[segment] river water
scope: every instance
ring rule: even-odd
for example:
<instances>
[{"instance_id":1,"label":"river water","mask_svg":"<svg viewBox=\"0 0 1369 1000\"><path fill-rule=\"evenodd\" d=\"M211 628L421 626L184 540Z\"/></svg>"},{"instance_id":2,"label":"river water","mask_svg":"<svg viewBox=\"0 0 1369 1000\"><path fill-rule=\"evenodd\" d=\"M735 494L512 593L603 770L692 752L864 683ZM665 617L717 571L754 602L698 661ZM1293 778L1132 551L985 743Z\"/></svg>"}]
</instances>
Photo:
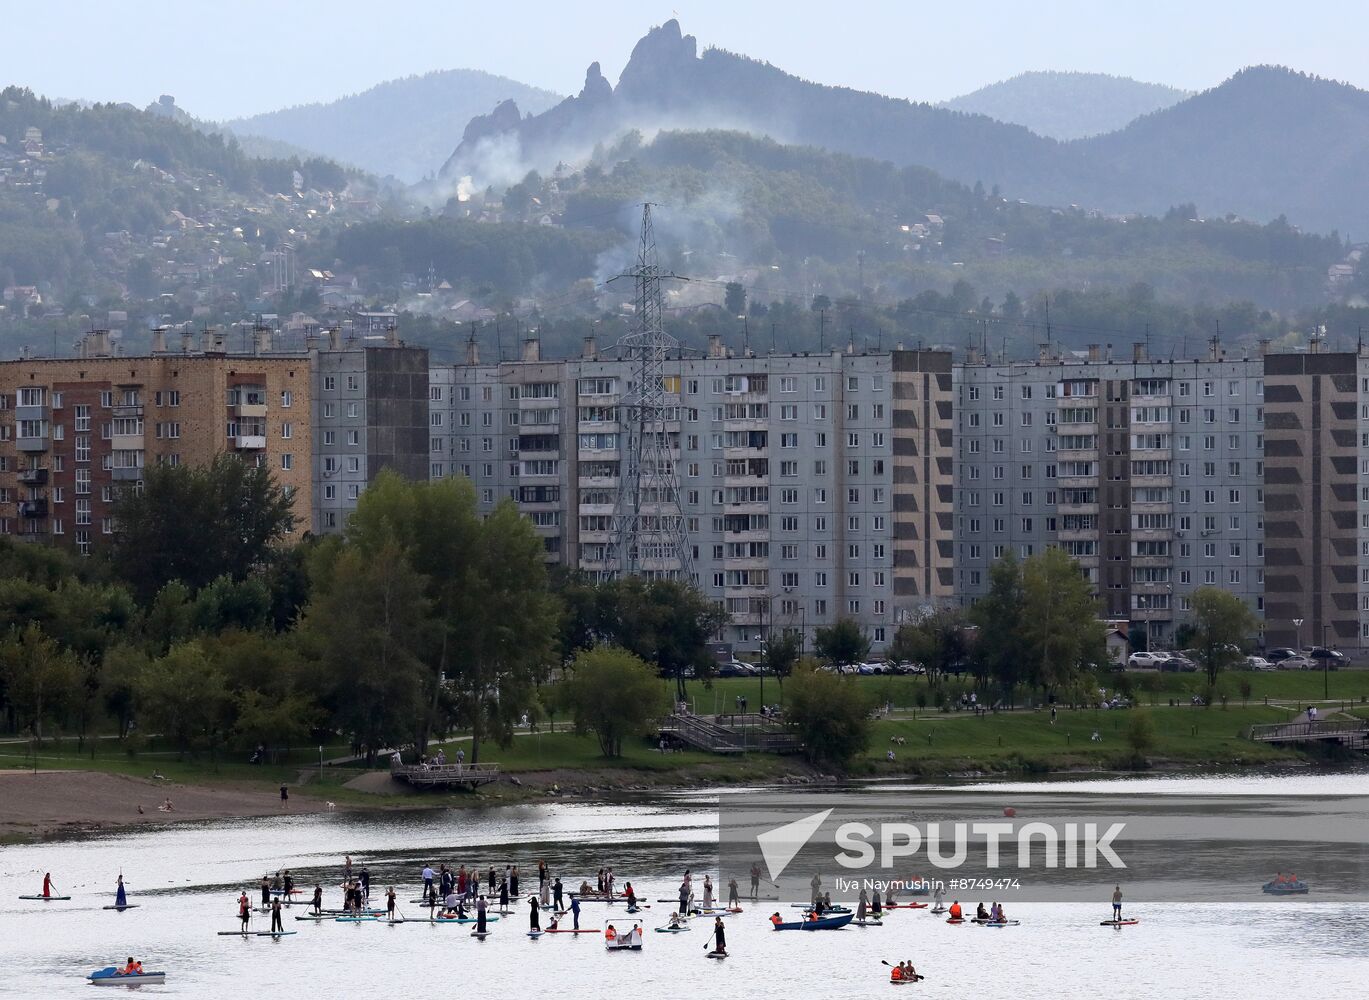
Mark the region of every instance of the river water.
<instances>
[{"instance_id":1,"label":"river water","mask_svg":"<svg viewBox=\"0 0 1369 1000\"><path fill-rule=\"evenodd\" d=\"M0 849L0 957L0 997L51 997L89 994L83 975L132 955L169 974L165 985L139 987L140 993L183 997L298 996L449 996L562 992L577 998L660 998L696 993L718 998L848 997L888 988L881 960L911 959L928 978L914 990L979 999L1035 997L1335 998L1361 995L1369 975L1369 905L1318 904L1306 897L1235 904L1128 904L1141 925L1118 930L1098 925L1108 915L1105 899L1098 904L1020 904L1012 914L1022 925L1002 930L950 925L924 911L899 911L882 926L818 933L774 933L766 918L780 903L763 901L728 919L729 960L705 960L709 920L677 936L650 932L672 909L654 900L674 895L684 868L700 875L716 866L716 802L684 795L625 805L568 804L367 814L336 813L189 824ZM302 885L324 884L326 906L340 906L341 865L346 854L370 869L373 900L394 883L406 916L424 916L414 905L422 864L519 865L524 887L536 884L536 862L543 859L570 889L608 865L654 905L641 915L646 933L642 952L606 954L599 935L527 937L527 905L491 926L494 933L481 942L459 927L422 922L341 924L294 921L303 905L286 910L286 927L299 933L279 940L215 936L236 928L235 903L239 890L252 891L264 872L288 867ZM1078 783L1104 793L1150 786L1179 790L1344 794L1369 792L1369 776ZM581 926L632 926L621 906L586 903ZM26 903L15 897L39 891L47 870L70 903ZM106 912L121 869L135 910ZM1007 794L1040 786L997 784Z\"/></svg>"}]
</instances>

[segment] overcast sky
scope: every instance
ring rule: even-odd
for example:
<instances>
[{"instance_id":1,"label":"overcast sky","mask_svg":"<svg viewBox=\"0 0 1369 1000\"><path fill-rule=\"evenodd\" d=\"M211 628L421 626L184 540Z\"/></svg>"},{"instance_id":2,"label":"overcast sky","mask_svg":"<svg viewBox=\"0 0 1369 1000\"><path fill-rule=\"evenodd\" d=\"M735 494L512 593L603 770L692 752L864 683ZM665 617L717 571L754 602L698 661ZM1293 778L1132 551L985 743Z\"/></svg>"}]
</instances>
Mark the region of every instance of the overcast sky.
<instances>
[{"instance_id":1,"label":"overcast sky","mask_svg":"<svg viewBox=\"0 0 1369 1000\"><path fill-rule=\"evenodd\" d=\"M637 38L672 15L701 43L751 55L812 80L919 100L940 101L1029 69L1102 71L1192 89L1213 86L1244 65L1274 62L1369 88L1369 64L1362 45L1369 36L1369 2L1289 2L1285 0L1048 0L974 3L915 0L846 0L842 3L762 0L577 0L488 2L397 0L135 0L115 4L88 0L4 3L6 40L0 82L27 86L49 96L148 103L162 93L172 93L183 108L203 118L226 118L342 96L391 78L438 69L477 68L564 93L579 91L587 65L597 59L615 82Z\"/></svg>"}]
</instances>

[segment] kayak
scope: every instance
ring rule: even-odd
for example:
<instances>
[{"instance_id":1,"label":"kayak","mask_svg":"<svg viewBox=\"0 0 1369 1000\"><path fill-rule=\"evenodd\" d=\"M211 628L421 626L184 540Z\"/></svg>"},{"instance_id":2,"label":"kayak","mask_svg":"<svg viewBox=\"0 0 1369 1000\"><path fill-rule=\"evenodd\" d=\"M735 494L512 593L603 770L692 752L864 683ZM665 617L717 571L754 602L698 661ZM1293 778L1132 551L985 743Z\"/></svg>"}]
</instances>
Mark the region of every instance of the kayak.
<instances>
[{"instance_id":1,"label":"kayak","mask_svg":"<svg viewBox=\"0 0 1369 1000\"><path fill-rule=\"evenodd\" d=\"M107 905L102 907L103 910L113 910L122 912L127 909L136 908L141 904L125 904L121 905L115 904L113 905Z\"/></svg>"},{"instance_id":2,"label":"kayak","mask_svg":"<svg viewBox=\"0 0 1369 1000\"><path fill-rule=\"evenodd\" d=\"M65 895L55 895L51 896L35 895L22 895L18 897L20 900L35 901L70 901L72 897Z\"/></svg>"},{"instance_id":3,"label":"kayak","mask_svg":"<svg viewBox=\"0 0 1369 1000\"><path fill-rule=\"evenodd\" d=\"M792 922L771 923L775 930L798 930L813 931L831 929L840 929L853 921L853 915L849 912L829 917L820 917L816 920L807 920Z\"/></svg>"},{"instance_id":4,"label":"kayak","mask_svg":"<svg viewBox=\"0 0 1369 1000\"><path fill-rule=\"evenodd\" d=\"M1267 894L1282 896L1291 895L1307 894L1310 888L1308 884L1302 881L1281 883L1272 881L1262 885L1262 891Z\"/></svg>"},{"instance_id":5,"label":"kayak","mask_svg":"<svg viewBox=\"0 0 1369 1000\"><path fill-rule=\"evenodd\" d=\"M927 978L923 975L920 974L912 978L890 979L889 982L892 985L910 985Z\"/></svg>"},{"instance_id":6,"label":"kayak","mask_svg":"<svg viewBox=\"0 0 1369 1000\"><path fill-rule=\"evenodd\" d=\"M1140 921L1137 917L1132 919L1116 920L1107 920L1100 922L1100 926L1111 926L1115 927L1132 926L1139 924Z\"/></svg>"},{"instance_id":7,"label":"kayak","mask_svg":"<svg viewBox=\"0 0 1369 1000\"><path fill-rule=\"evenodd\" d=\"M166 975L164 971L148 971L141 973L120 974L115 967L108 967L89 974L86 978L94 985L102 985L123 986L146 983L164 983Z\"/></svg>"}]
</instances>

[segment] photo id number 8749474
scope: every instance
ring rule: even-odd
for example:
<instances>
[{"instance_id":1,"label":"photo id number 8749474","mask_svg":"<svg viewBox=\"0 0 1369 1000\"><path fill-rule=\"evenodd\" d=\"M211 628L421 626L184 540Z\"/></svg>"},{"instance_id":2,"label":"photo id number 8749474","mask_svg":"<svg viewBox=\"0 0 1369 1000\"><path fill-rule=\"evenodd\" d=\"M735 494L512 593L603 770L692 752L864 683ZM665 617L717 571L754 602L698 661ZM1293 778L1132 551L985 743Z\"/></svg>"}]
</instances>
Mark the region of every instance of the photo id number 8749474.
<instances>
[{"instance_id":1,"label":"photo id number 8749474","mask_svg":"<svg viewBox=\"0 0 1369 1000\"><path fill-rule=\"evenodd\" d=\"M1021 889L1020 881L1016 878L953 878L945 880L948 890L986 890Z\"/></svg>"}]
</instances>

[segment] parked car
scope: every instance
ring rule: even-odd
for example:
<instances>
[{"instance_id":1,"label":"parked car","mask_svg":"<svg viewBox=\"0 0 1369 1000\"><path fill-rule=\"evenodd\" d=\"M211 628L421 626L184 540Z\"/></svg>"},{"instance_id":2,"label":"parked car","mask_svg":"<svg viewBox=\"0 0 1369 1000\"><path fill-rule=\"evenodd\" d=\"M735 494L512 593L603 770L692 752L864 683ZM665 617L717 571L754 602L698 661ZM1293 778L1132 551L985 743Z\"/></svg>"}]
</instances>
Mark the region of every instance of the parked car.
<instances>
[{"instance_id":1,"label":"parked car","mask_svg":"<svg viewBox=\"0 0 1369 1000\"><path fill-rule=\"evenodd\" d=\"M1159 667L1160 670L1170 672L1197 672L1198 668L1196 663L1184 656L1178 655L1174 655L1165 660Z\"/></svg>"},{"instance_id":2,"label":"parked car","mask_svg":"<svg viewBox=\"0 0 1369 1000\"><path fill-rule=\"evenodd\" d=\"M1332 670L1336 670L1349 665L1349 659L1345 654L1339 651L1323 647L1313 649L1308 655L1309 659L1313 660L1316 667Z\"/></svg>"},{"instance_id":3,"label":"parked car","mask_svg":"<svg viewBox=\"0 0 1369 1000\"><path fill-rule=\"evenodd\" d=\"M1126 661L1127 667L1133 669L1158 669L1163 662L1169 658L1170 654L1164 651L1139 651L1131 654Z\"/></svg>"},{"instance_id":4,"label":"parked car","mask_svg":"<svg viewBox=\"0 0 1369 1000\"><path fill-rule=\"evenodd\" d=\"M1248 669L1254 671L1269 671L1274 669L1274 665L1268 660L1262 657L1254 655L1246 656L1246 664Z\"/></svg>"},{"instance_id":5,"label":"parked car","mask_svg":"<svg viewBox=\"0 0 1369 1000\"><path fill-rule=\"evenodd\" d=\"M1266 657L1271 662L1277 664L1282 660L1300 655L1298 651L1287 647L1277 647L1268 651Z\"/></svg>"},{"instance_id":6,"label":"parked car","mask_svg":"<svg viewBox=\"0 0 1369 1000\"><path fill-rule=\"evenodd\" d=\"M1312 669L1314 665L1313 661L1301 655L1296 654L1283 658L1277 662L1276 667L1279 670L1307 670Z\"/></svg>"},{"instance_id":7,"label":"parked car","mask_svg":"<svg viewBox=\"0 0 1369 1000\"><path fill-rule=\"evenodd\" d=\"M724 678L747 677L756 675L756 668L742 661L734 660L721 665L718 670L718 676Z\"/></svg>"}]
</instances>

